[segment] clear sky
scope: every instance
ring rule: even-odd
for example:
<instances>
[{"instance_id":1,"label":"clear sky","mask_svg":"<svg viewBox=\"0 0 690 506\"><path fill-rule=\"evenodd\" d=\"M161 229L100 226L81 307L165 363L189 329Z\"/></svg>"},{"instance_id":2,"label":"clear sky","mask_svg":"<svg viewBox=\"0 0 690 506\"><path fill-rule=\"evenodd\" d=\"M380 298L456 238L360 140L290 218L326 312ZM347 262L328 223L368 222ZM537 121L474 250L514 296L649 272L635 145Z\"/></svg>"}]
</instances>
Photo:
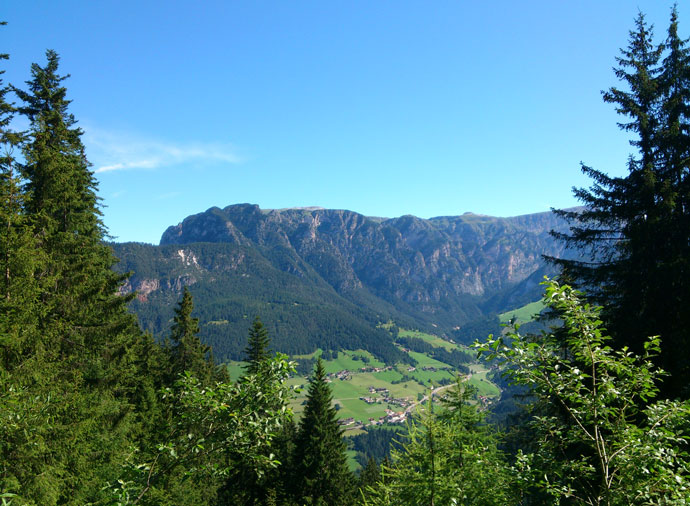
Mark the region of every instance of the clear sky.
<instances>
[{"instance_id":1,"label":"clear sky","mask_svg":"<svg viewBox=\"0 0 690 506\"><path fill-rule=\"evenodd\" d=\"M0 13L9 26L0 29L0 52L10 53L5 80L23 88L33 62L44 64L46 48L59 52L72 112L85 132L84 141L100 186L105 223L116 240L157 243L165 228L209 207L248 202L267 208L311 206L354 210L366 215L392 217L409 214L425 218L466 212L510 216L576 205L570 187L589 185L578 169L581 161L611 174L623 174L631 146L617 127L615 110L601 100L601 91L617 83L611 70L640 9L655 26L658 41L664 39L672 2L656 0L424 1L254 1L6 0ZM689 35L690 15L680 6L680 34Z\"/></svg>"}]
</instances>

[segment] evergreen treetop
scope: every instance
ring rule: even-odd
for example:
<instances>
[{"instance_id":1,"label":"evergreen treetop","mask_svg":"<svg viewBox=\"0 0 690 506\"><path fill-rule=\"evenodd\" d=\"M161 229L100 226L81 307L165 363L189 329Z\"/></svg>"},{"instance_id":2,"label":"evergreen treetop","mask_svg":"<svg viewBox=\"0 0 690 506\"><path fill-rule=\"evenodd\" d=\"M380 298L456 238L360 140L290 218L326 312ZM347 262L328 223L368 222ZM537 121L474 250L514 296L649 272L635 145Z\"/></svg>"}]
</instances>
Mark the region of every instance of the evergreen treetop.
<instances>
[{"instance_id":1,"label":"evergreen treetop","mask_svg":"<svg viewBox=\"0 0 690 506\"><path fill-rule=\"evenodd\" d=\"M27 205L28 211L40 218L40 227L44 233L68 232L101 240L104 233L96 194L97 184L90 167L81 138L83 131L77 127L75 117L67 110L71 101L66 99L66 89L62 84L70 75L61 76L58 72L59 57L55 51L47 50L47 64L43 67L33 63L31 69L32 80L27 81L28 91L12 88L24 104L17 109L31 121L29 142L24 149L25 160L23 175L27 181L26 187L29 198Z\"/></svg>"},{"instance_id":2,"label":"evergreen treetop","mask_svg":"<svg viewBox=\"0 0 690 506\"><path fill-rule=\"evenodd\" d=\"M184 371L188 371L204 382L212 380L214 367L209 360L209 347L203 344L198 337L199 329L199 319L191 316L194 309L193 297L185 285L181 301L175 311L171 333L173 367L174 379Z\"/></svg>"},{"instance_id":3,"label":"evergreen treetop","mask_svg":"<svg viewBox=\"0 0 690 506\"><path fill-rule=\"evenodd\" d=\"M326 379L326 375L323 363L319 357L309 384L305 409L300 424L296 442L295 473L296 500L315 505L342 505L351 503L353 490L353 478L348 468L346 458L346 447L342 437L343 431L337 421L336 411L332 404L332 394Z\"/></svg>"},{"instance_id":4,"label":"evergreen treetop","mask_svg":"<svg viewBox=\"0 0 690 506\"><path fill-rule=\"evenodd\" d=\"M270 342L267 329L263 325L259 317L256 316L252 326L249 330L248 343L245 351L247 364L246 369L247 374L257 374L260 364L269 358L269 351L268 346Z\"/></svg>"}]
</instances>

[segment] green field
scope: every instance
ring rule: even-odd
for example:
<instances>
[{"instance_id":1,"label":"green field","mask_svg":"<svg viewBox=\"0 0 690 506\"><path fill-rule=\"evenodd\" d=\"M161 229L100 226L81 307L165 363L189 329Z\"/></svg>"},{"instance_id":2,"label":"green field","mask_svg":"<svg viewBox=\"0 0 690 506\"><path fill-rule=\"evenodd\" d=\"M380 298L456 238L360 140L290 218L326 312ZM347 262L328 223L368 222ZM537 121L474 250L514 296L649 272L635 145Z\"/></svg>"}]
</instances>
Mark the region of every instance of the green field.
<instances>
[{"instance_id":1,"label":"green field","mask_svg":"<svg viewBox=\"0 0 690 506\"><path fill-rule=\"evenodd\" d=\"M414 371L410 371L410 365L399 363L389 369L377 372L371 371L362 371L362 367L381 368L387 367L368 352L360 350L338 351L336 359L324 361L324 368L329 375L346 370L351 371L344 380L333 376L329 380L338 419L354 418L358 422L366 425L370 418L379 419L386 416L386 410L398 412L407 409L392 399L405 399L414 404L443 380L455 380L457 372L448 365L421 353L410 351L409 355L417 361ZM298 423L304 410L308 388L308 377L294 376L287 380L287 385L294 391L289 405ZM476 387L479 395L489 397L500 396L500 389L486 378L488 371L482 363L468 364L472 373L469 383ZM399 336L422 339L433 347L444 348L449 351L456 349L467 351L465 347L446 341L436 336L418 331L399 329ZM236 380L243 372L244 363L232 361L226 365L232 379ZM351 470L356 471L361 467L356 459L357 451L347 450L347 462ZM343 427L346 436L353 436L364 431L353 424ZM292 360L312 359L322 355L320 348L311 354L291 357ZM370 388L388 390L387 394L383 392L370 392ZM368 397L376 402L369 403L359 397ZM426 367L435 367L435 371L421 369ZM417 405L413 412L425 407ZM521 308L528 312L533 310Z\"/></svg>"},{"instance_id":2,"label":"green field","mask_svg":"<svg viewBox=\"0 0 690 506\"><path fill-rule=\"evenodd\" d=\"M452 380L455 378L455 374L448 370L428 371L416 370L416 371L408 373L410 377L427 385L431 384L430 381L434 384L438 384L442 380Z\"/></svg>"},{"instance_id":3,"label":"green field","mask_svg":"<svg viewBox=\"0 0 690 506\"><path fill-rule=\"evenodd\" d=\"M390 383L395 381L399 381L403 378L403 374L397 370L392 370L388 371L383 371L375 374L375 378L379 381L386 383Z\"/></svg>"},{"instance_id":4,"label":"green field","mask_svg":"<svg viewBox=\"0 0 690 506\"><path fill-rule=\"evenodd\" d=\"M347 453L347 461L349 469L353 472L357 472L361 467L359 463L358 463L356 459L357 451L353 450L347 450L346 455Z\"/></svg>"},{"instance_id":5,"label":"green field","mask_svg":"<svg viewBox=\"0 0 690 506\"><path fill-rule=\"evenodd\" d=\"M495 397L500 395L500 389L486 378L487 374L487 371L477 373L473 374L471 379L470 379L469 383L477 388L478 395L490 397Z\"/></svg>"},{"instance_id":6,"label":"green field","mask_svg":"<svg viewBox=\"0 0 690 506\"><path fill-rule=\"evenodd\" d=\"M384 367L384 364L367 351L361 350L354 351L342 351L338 352L338 358L334 360L325 361L324 366L327 373L332 373L344 370L356 371L364 367ZM361 357L366 357L369 361L365 363Z\"/></svg>"},{"instance_id":7,"label":"green field","mask_svg":"<svg viewBox=\"0 0 690 506\"><path fill-rule=\"evenodd\" d=\"M508 323L513 318L515 318L517 323L523 324L533 320L535 316L539 314L545 307L542 301L533 302L519 308L498 315L501 323Z\"/></svg>"},{"instance_id":8,"label":"green field","mask_svg":"<svg viewBox=\"0 0 690 506\"><path fill-rule=\"evenodd\" d=\"M369 393L369 387L380 388L388 388L390 398L405 398L415 401L420 393L424 393L428 389L413 380L393 384L389 378L394 377L398 380L402 378L402 374L396 371L353 373L350 380L333 379L329 384L333 393L333 399L334 405L339 405L338 418L354 418L358 421L367 423L369 418L379 418L385 415L385 410L401 411L403 408L398 405L384 401L382 393ZM289 380L290 386L303 386L302 390L290 404L295 414L300 415L304 408L302 402L306 399L307 387L307 379L303 377L296 377ZM370 404L360 399L360 397L380 398L381 402Z\"/></svg>"},{"instance_id":9,"label":"green field","mask_svg":"<svg viewBox=\"0 0 690 506\"><path fill-rule=\"evenodd\" d=\"M321 355L322 354L322 350L321 349L317 349L317 350L309 354L295 355L291 356L291 359L295 360L316 358L316 357Z\"/></svg>"},{"instance_id":10,"label":"green field","mask_svg":"<svg viewBox=\"0 0 690 506\"><path fill-rule=\"evenodd\" d=\"M432 358L425 354L420 353L412 351L407 353L418 362L417 367L418 369L422 367L435 367L441 369L450 367L449 365Z\"/></svg>"},{"instance_id":11,"label":"green field","mask_svg":"<svg viewBox=\"0 0 690 506\"><path fill-rule=\"evenodd\" d=\"M423 340L431 345L431 346L439 348L445 348L448 352L457 349L462 349L462 346L445 340L437 336L419 331L400 329L398 334L400 337L417 338Z\"/></svg>"},{"instance_id":12,"label":"green field","mask_svg":"<svg viewBox=\"0 0 690 506\"><path fill-rule=\"evenodd\" d=\"M447 369L435 371L408 371L407 366L399 365L395 370L376 372L353 372L348 380L334 379L329 383L333 394L333 403L338 406L338 418L351 418L367 424L369 418L379 418L385 416L385 410L390 409L397 412L404 409L400 405L384 401L382 393L370 393L368 388L388 388L390 398L400 399L404 398L414 402L418 399L419 395L427 393L432 384L429 380L436 386L441 379L455 380L455 372ZM486 370L477 365L471 383L477 387L479 395L496 396L500 394L500 390L486 379ZM305 377L290 378L289 384L294 387L302 387L302 390L290 404L298 417L304 409L302 404L306 397L308 383ZM429 358L422 354L415 354L415 358L426 364L448 368L447 365ZM359 397L368 397L382 401L370 404ZM392 381L400 381L404 375L408 376L408 381L392 383Z\"/></svg>"}]
</instances>

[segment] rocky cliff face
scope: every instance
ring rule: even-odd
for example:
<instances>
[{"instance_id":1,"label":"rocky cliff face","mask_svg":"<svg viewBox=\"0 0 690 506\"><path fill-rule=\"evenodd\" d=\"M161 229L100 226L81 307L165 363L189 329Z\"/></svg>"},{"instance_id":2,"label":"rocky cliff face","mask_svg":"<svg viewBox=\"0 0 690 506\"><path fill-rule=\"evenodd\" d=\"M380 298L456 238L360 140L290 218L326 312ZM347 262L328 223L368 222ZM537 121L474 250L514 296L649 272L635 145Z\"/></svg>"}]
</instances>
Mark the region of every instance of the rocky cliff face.
<instances>
[{"instance_id":1,"label":"rocky cliff face","mask_svg":"<svg viewBox=\"0 0 690 506\"><path fill-rule=\"evenodd\" d=\"M166 230L161 239L161 245L203 242L221 242L254 247L263 250L281 247L311 267L340 294L363 288L391 303L401 301L419 307L421 311L432 312L444 300L469 296L481 298L505 289L526 279L542 266L541 254L562 255L562 246L548 235L550 229L563 230L565 225L550 213L545 213L509 218L497 218L470 214L425 220L412 216L376 221L351 211L318 209L295 209L263 211L256 205L240 204L221 209L215 208L189 217L179 224Z\"/></svg>"}]
</instances>

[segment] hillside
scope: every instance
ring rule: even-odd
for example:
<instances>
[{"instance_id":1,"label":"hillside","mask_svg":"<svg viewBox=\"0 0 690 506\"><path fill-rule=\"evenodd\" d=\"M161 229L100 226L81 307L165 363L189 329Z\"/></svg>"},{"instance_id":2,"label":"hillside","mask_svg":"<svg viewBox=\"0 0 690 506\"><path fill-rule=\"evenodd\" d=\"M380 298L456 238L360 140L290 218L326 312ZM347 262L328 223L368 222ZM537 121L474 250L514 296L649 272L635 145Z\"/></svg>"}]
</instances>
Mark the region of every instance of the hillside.
<instances>
[{"instance_id":1,"label":"hillside","mask_svg":"<svg viewBox=\"0 0 690 506\"><path fill-rule=\"evenodd\" d=\"M137 290L139 296L132 306L144 327L159 336L166 333L173 306L183 285L190 285L202 324L202 337L213 346L218 359L240 358L249 321L258 313L265 320L277 349L293 354L311 353L316 349L366 349L387 362L404 360L385 333L375 327L379 322L391 320L404 327L425 329L448 335L460 326L537 299L541 293L538 283L546 269L540 255L563 255L562 247L549 236L550 229L563 230L564 224L550 213L503 218L467 214L460 216L422 219L411 216L390 219L370 218L351 211L312 208L264 210L255 205L238 204L193 215L165 231L158 246L129 243L112 245L121 261L118 270L134 272L123 291Z\"/></svg>"}]
</instances>

